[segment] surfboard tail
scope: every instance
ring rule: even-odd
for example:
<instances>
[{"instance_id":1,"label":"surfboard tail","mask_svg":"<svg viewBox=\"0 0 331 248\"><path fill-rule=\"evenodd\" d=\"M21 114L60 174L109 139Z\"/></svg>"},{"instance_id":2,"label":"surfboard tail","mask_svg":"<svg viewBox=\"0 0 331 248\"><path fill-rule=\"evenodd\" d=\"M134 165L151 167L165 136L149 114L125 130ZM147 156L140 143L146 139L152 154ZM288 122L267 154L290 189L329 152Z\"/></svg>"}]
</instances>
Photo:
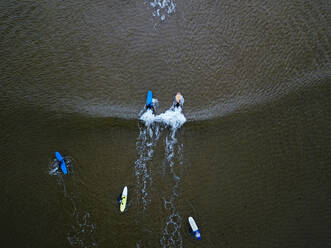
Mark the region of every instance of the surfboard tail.
<instances>
[{"instance_id":1,"label":"surfboard tail","mask_svg":"<svg viewBox=\"0 0 331 248\"><path fill-rule=\"evenodd\" d=\"M195 237L199 240L201 240L201 237L200 232L198 229L195 233Z\"/></svg>"},{"instance_id":2,"label":"surfboard tail","mask_svg":"<svg viewBox=\"0 0 331 248\"><path fill-rule=\"evenodd\" d=\"M63 159L60 166L62 171L65 175L67 175L67 168Z\"/></svg>"}]
</instances>

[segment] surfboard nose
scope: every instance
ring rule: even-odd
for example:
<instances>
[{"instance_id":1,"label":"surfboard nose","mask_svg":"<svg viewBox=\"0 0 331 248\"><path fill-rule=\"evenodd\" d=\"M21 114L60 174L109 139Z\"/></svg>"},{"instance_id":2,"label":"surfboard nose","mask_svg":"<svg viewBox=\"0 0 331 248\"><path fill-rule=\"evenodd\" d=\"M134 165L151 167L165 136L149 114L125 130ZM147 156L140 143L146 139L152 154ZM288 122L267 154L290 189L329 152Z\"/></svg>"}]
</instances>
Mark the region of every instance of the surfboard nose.
<instances>
[{"instance_id":1,"label":"surfboard nose","mask_svg":"<svg viewBox=\"0 0 331 248\"><path fill-rule=\"evenodd\" d=\"M60 162L64 159L63 158L59 152L55 152L55 155L58 161Z\"/></svg>"}]
</instances>

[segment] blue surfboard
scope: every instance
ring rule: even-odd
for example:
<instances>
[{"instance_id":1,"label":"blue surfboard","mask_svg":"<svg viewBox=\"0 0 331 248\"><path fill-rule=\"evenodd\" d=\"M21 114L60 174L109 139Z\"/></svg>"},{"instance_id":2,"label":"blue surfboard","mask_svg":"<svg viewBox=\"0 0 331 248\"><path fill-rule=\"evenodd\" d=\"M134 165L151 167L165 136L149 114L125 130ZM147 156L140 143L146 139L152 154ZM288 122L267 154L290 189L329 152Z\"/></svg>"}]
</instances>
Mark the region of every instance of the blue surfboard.
<instances>
[{"instance_id":1,"label":"blue surfboard","mask_svg":"<svg viewBox=\"0 0 331 248\"><path fill-rule=\"evenodd\" d=\"M64 159L63 158L59 152L55 152L55 155L58 161L60 162Z\"/></svg>"},{"instance_id":2,"label":"blue surfboard","mask_svg":"<svg viewBox=\"0 0 331 248\"><path fill-rule=\"evenodd\" d=\"M152 107L152 91L149 90L147 94L146 105L147 109L148 108Z\"/></svg>"},{"instance_id":3,"label":"blue surfboard","mask_svg":"<svg viewBox=\"0 0 331 248\"><path fill-rule=\"evenodd\" d=\"M55 155L58 161L61 163L60 166L61 169L64 174L67 175L67 168L65 162L63 158L59 152L55 152Z\"/></svg>"},{"instance_id":4,"label":"blue surfboard","mask_svg":"<svg viewBox=\"0 0 331 248\"><path fill-rule=\"evenodd\" d=\"M61 163L60 167L62 171L66 176L67 174L67 168L65 164L64 159Z\"/></svg>"}]
</instances>

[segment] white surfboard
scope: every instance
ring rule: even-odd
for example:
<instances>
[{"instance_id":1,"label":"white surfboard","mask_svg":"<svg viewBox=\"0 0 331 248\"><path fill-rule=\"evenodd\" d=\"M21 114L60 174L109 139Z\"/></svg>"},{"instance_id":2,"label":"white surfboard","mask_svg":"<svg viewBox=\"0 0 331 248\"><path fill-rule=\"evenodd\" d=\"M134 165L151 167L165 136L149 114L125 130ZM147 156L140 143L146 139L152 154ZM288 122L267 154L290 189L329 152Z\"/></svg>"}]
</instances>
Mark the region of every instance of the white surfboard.
<instances>
[{"instance_id":1,"label":"white surfboard","mask_svg":"<svg viewBox=\"0 0 331 248\"><path fill-rule=\"evenodd\" d=\"M188 219L188 220L193 232L194 232L195 237L200 240L201 238L200 232L196 223L194 219L192 219L194 218L190 216Z\"/></svg>"},{"instance_id":2,"label":"white surfboard","mask_svg":"<svg viewBox=\"0 0 331 248\"><path fill-rule=\"evenodd\" d=\"M125 186L122 193L120 207L120 211L123 212L124 212L126 205L127 201L128 191L127 186Z\"/></svg>"}]
</instances>

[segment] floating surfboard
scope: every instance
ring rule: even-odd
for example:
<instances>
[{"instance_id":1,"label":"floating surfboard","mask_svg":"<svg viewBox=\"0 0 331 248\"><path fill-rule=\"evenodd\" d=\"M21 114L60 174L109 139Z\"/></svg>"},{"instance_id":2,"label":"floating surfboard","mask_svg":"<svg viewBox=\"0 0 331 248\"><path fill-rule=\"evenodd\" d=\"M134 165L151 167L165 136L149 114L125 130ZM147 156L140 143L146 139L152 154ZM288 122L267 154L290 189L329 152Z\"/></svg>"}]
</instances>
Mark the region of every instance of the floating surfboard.
<instances>
[{"instance_id":1,"label":"floating surfboard","mask_svg":"<svg viewBox=\"0 0 331 248\"><path fill-rule=\"evenodd\" d=\"M128 191L127 186L125 186L122 193L120 207L120 211L123 212L125 210L127 201Z\"/></svg>"},{"instance_id":2,"label":"floating surfboard","mask_svg":"<svg viewBox=\"0 0 331 248\"><path fill-rule=\"evenodd\" d=\"M193 232L193 235L199 240L201 240L201 237L200 232L196 223L193 218L194 217L189 217L188 220L190 225Z\"/></svg>"},{"instance_id":3,"label":"floating surfboard","mask_svg":"<svg viewBox=\"0 0 331 248\"><path fill-rule=\"evenodd\" d=\"M152 91L149 90L147 94L146 103L146 107L149 108L147 107L152 107Z\"/></svg>"},{"instance_id":4,"label":"floating surfboard","mask_svg":"<svg viewBox=\"0 0 331 248\"><path fill-rule=\"evenodd\" d=\"M55 155L57 159L60 163L60 167L62 171L66 176L67 174L67 168L65 162L63 158L59 152L55 152Z\"/></svg>"}]
</instances>

